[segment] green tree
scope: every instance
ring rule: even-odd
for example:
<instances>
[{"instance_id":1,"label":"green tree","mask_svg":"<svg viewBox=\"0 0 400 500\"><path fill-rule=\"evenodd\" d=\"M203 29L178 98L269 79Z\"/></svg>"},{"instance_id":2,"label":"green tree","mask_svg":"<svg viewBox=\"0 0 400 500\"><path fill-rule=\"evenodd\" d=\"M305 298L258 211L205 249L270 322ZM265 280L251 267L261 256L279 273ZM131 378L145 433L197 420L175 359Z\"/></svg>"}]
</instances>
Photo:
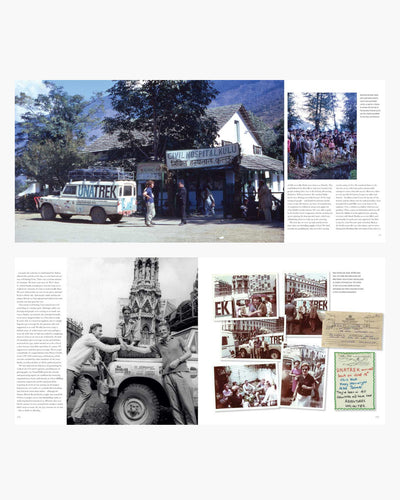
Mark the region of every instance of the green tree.
<instances>
[{"instance_id":1,"label":"green tree","mask_svg":"<svg viewBox=\"0 0 400 500\"><path fill-rule=\"evenodd\" d=\"M344 117L344 124L343 122L344 127L354 133L357 129L357 93L345 93L344 98L345 96Z\"/></svg>"},{"instance_id":2,"label":"green tree","mask_svg":"<svg viewBox=\"0 0 400 500\"><path fill-rule=\"evenodd\" d=\"M288 93L288 130L292 129L301 122L300 116L298 114L296 106L296 101L295 94L293 93Z\"/></svg>"},{"instance_id":3,"label":"green tree","mask_svg":"<svg viewBox=\"0 0 400 500\"><path fill-rule=\"evenodd\" d=\"M313 123L316 130L321 130L328 125L329 119L332 112L331 97L331 93L304 93L305 101L304 106L308 114L307 119Z\"/></svg>"},{"instance_id":4,"label":"green tree","mask_svg":"<svg viewBox=\"0 0 400 500\"><path fill-rule=\"evenodd\" d=\"M97 116L100 106L95 103L98 95L87 101L80 95L68 95L63 88L49 82L44 82L48 90L48 95L42 94L35 98L22 93L15 97L15 104L23 107L25 111L20 122L16 123L16 175L24 174L44 184L48 184L52 188L60 188L68 179L68 171L73 168L86 166L91 159L82 152L86 139L90 133L91 127L95 127L99 122Z\"/></svg>"},{"instance_id":5,"label":"green tree","mask_svg":"<svg viewBox=\"0 0 400 500\"><path fill-rule=\"evenodd\" d=\"M111 98L112 105L117 114L104 120L105 131L109 133L118 133L118 137L124 147L131 149L136 156L145 159L152 158L163 162L166 150L208 147L212 145L217 135L217 124L213 119L205 115L206 109L218 93L211 82L200 80L163 80L129 81L123 80L116 82L108 92Z\"/></svg>"}]
</instances>

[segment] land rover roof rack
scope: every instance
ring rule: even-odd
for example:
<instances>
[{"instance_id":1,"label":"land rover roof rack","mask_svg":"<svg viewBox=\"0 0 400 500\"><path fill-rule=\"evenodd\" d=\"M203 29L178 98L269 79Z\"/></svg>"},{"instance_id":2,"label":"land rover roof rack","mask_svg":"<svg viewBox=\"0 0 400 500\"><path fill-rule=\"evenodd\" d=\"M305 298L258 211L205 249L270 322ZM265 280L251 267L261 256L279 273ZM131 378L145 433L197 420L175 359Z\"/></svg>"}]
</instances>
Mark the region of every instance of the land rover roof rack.
<instances>
[{"instance_id":1,"label":"land rover roof rack","mask_svg":"<svg viewBox=\"0 0 400 500\"><path fill-rule=\"evenodd\" d=\"M92 168L80 169L76 169L69 171L69 177L70 181L104 181L127 180L134 180L134 172L126 171L121 168L104 168L94 167Z\"/></svg>"}]
</instances>

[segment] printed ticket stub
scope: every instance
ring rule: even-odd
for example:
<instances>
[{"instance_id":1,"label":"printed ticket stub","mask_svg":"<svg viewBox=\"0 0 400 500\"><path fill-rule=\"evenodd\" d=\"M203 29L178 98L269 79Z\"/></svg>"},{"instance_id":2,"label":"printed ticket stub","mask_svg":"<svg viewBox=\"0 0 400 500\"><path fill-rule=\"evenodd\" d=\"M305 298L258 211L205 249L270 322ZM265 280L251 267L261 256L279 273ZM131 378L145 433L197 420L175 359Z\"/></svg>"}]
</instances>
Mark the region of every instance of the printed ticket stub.
<instances>
[{"instance_id":1,"label":"printed ticket stub","mask_svg":"<svg viewBox=\"0 0 400 500\"><path fill-rule=\"evenodd\" d=\"M323 322L322 333L322 347L366 349L377 350L382 350L383 318L383 313L363 313L357 312L327 311Z\"/></svg>"}]
</instances>

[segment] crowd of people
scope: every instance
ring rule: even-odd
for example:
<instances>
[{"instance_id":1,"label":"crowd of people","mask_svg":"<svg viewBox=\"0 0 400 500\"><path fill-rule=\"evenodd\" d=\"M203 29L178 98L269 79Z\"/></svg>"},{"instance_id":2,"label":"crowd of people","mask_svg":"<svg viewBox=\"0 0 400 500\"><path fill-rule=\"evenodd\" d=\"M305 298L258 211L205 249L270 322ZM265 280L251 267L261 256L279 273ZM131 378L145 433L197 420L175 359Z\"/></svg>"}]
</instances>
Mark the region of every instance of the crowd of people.
<instances>
[{"instance_id":1,"label":"crowd of people","mask_svg":"<svg viewBox=\"0 0 400 500\"><path fill-rule=\"evenodd\" d=\"M323 132L315 130L294 129L289 131L287 141L289 164L291 163L297 168L305 168L325 162L334 162L340 159L346 159L348 160L356 158L357 150L357 132L344 131L336 129Z\"/></svg>"},{"instance_id":2,"label":"crowd of people","mask_svg":"<svg viewBox=\"0 0 400 500\"><path fill-rule=\"evenodd\" d=\"M240 299L236 301L235 312L235 317L239 318L244 317L269 317L274 316L274 308L270 298L259 295L253 295L251 299Z\"/></svg>"},{"instance_id":3,"label":"crowd of people","mask_svg":"<svg viewBox=\"0 0 400 500\"><path fill-rule=\"evenodd\" d=\"M318 317L317 307L312 303L307 307L307 301L304 301L296 306L295 301L288 300L285 306L286 323L287 329L287 334L303 334L305 329L310 329L311 333L315 333L320 324Z\"/></svg>"},{"instance_id":4,"label":"crowd of people","mask_svg":"<svg viewBox=\"0 0 400 500\"><path fill-rule=\"evenodd\" d=\"M217 409L230 408L243 408L265 406L277 406L278 402L278 393L276 384L264 379L258 379L251 384L247 379L242 385L236 382L226 383L223 388L222 393L218 393L216 396L216 401Z\"/></svg>"}]
</instances>

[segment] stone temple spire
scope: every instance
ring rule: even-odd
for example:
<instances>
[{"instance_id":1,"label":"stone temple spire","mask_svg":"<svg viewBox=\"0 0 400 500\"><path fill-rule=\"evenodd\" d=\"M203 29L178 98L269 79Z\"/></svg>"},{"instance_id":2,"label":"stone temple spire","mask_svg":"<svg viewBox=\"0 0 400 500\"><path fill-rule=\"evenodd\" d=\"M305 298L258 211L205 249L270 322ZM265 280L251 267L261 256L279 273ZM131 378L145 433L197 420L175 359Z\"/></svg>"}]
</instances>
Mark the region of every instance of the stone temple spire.
<instances>
[{"instance_id":1,"label":"stone temple spire","mask_svg":"<svg viewBox=\"0 0 400 500\"><path fill-rule=\"evenodd\" d=\"M140 321L142 337L142 343L147 344L153 343L158 324L162 318L160 316L160 305L161 293L159 281L159 258L136 258L134 265L134 277L130 292L129 302L132 312L132 319Z\"/></svg>"}]
</instances>

